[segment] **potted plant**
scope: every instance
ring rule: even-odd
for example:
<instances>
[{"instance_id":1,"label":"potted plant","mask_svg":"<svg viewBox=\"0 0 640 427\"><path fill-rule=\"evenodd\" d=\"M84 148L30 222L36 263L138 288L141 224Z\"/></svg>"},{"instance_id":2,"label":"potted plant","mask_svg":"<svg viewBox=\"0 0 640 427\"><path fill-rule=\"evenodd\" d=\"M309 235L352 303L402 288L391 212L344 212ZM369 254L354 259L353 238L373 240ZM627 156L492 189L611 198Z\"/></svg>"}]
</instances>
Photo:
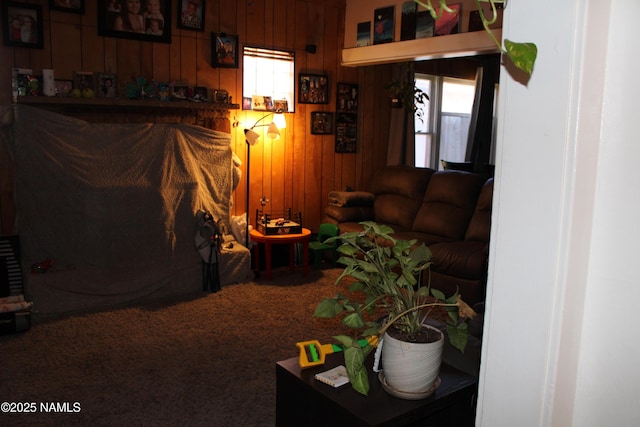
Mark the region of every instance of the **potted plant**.
<instances>
[{"instance_id":1,"label":"potted plant","mask_svg":"<svg viewBox=\"0 0 640 427\"><path fill-rule=\"evenodd\" d=\"M421 121L423 113L422 108L429 99L428 95L421 89L415 86L415 79L411 78L412 74L410 71L411 63L401 63L397 71L398 76L383 88L389 97L393 108L405 108L415 114Z\"/></svg>"},{"instance_id":2,"label":"potted plant","mask_svg":"<svg viewBox=\"0 0 640 427\"><path fill-rule=\"evenodd\" d=\"M439 330L425 326L425 321L436 307L441 307L448 319L446 329L451 344L463 352L468 337L467 324L463 319L475 316L475 312L456 295L446 298L442 292L422 285L422 273L427 274L431 263L431 252L425 244L416 245L416 240L399 240L392 237L393 230L389 227L372 222L362 222L363 232L349 232L330 239L339 244L337 251L342 255L338 262L346 266L336 283L347 277L355 279L349 288L350 296L339 294L321 301L314 312L314 317L327 318L342 317L342 323L355 330L354 336L341 335L333 337L344 347L345 365L354 390L366 395L369 390L368 374L364 365L366 356L374 349L369 345L362 347L358 342L360 337L379 336L384 372L383 385L405 394L421 396L431 389L440 365L442 335ZM436 354L436 370L429 383L410 390L404 390L386 373L393 370L391 361L385 359L385 350L394 351L388 343L397 341L408 343L436 342L440 349L430 350ZM420 373L433 369L414 366ZM399 353L407 353L404 348Z\"/></svg>"}]
</instances>

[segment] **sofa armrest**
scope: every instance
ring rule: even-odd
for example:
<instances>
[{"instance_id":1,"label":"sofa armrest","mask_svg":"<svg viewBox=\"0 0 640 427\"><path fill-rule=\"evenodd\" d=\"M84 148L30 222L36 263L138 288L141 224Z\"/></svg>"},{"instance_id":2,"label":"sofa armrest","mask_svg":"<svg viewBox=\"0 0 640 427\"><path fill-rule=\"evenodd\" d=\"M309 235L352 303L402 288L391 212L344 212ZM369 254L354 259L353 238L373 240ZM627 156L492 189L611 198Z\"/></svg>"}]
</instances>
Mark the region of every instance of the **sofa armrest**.
<instances>
[{"instance_id":1,"label":"sofa armrest","mask_svg":"<svg viewBox=\"0 0 640 427\"><path fill-rule=\"evenodd\" d=\"M373 206L375 196L373 193L362 191L331 191L328 196L330 206L343 207L366 207Z\"/></svg>"},{"instance_id":2,"label":"sofa armrest","mask_svg":"<svg viewBox=\"0 0 640 427\"><path fill-rule=\"evenodd\" d=\"M374 219L374 212L373 207L368 207L364 206L360 207L344 207L330 206L325 209L326 216L333 219L338 223L345 222L360 222Z\"/></svg>"}]
</instances>

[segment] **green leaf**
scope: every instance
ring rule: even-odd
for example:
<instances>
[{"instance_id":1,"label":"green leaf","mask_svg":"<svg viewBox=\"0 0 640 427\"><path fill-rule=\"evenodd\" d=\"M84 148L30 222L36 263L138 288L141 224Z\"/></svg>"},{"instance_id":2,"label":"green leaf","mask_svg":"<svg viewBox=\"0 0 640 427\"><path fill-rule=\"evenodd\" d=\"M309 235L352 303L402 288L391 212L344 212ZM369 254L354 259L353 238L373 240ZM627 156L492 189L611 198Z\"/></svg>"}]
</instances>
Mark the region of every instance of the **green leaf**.
<instances>
[{"instance_id":1,"label":"green leaf","mask_svg":"<svg viewBox=\"0 0 640 427\"><path fill-rule=\"evenodd\" d=\"M344 352L345 354L345 363L349 378L353 388L360 393L364 395L368 395L369 387L368 376L365 366L364 368L365 353L361 347L356 342L355 346L346 347Z\"/></svg>"},{"instance_id":2,"label":"green leaf","mask_svg":"<svg viewBox=\"0 0 640 427\"><path fill-rule=\"evenodd\" d=\"M320 302L316 308L313 317L326 318L333 318L342 313L344 309L342 304L338 300L337 298L329 298Z\"/></svg>"},{"instance_id":3,"label":"green leaf","mask_svg":"<svg viewBox=\"0 0 640 427\"><path fill-rule=\"evenodd\" d=\"M468 340L468 328L466 323L463 322L456 325L447 324L446 328L450 343L457 349L463 353Z\"/></svg>"},{"instance_id":4,"label":"green leaf","mask_svg":"<svg viewBox=\"0 0 640 427\"><path fill-rule=\"evenodd\" d=\"M524 71L531 76L534 67L537 55L537 46L533 43L523 43L513 42L505 38L504 43L507 54L516 67Z\"/></svg>"},{"instance_id":5,"label":"green leaf","mask_svg":"<svg viewBox=\"0 0 640 427\"><path fill-rule=\"evenodd\" d=\"M431 289L431 294L438 300L443 301L446 299L445 295L442 291L435 289Z\"/></svg>"},{"instance_id":6,"label":"green leaf","mask_svg":"<svg viewBox=\"0 0 640 427\"><path fill-rule=\"evenodd\" d=\"M353 328L361 328L365 326L365 323L360 313L356 312L355 312L345 316L342 321L342 323L346 326Z\"/></svg>"}]
</instances>

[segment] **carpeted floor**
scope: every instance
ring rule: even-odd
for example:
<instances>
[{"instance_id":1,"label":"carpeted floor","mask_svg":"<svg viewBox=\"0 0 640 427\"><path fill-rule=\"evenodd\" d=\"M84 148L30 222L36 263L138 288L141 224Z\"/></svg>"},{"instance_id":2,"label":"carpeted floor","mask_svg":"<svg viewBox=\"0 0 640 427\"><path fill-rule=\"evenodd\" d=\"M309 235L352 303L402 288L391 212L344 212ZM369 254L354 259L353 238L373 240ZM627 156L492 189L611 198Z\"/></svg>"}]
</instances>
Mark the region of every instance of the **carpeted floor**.
<instances>
[{"instance_id":1,"label":"carpeted floor","mask_svg":"<svg viewBox=\"0 0 640 427\"><path fill-rule=\"evenodd\" d=\"M341 270L337 268L311 272L307 278L303 278L300 271L274 270L273 280L231 285L214 294L198 293L180 301L162 301L108 311L53 318L36 318L30 332L0 337L0 402L35 403L36 413L0 413L0 426L90 425L95 426L273 426L275 421L275 361L297 356L295 342L314 338L328 343L340 328L337 321L312 319L312 312L323 297L335 295L334 282ZM41 406L48 407L52 402L64 408L66 402L71 413L46 413Z\"/></svg>"}]
</instances>

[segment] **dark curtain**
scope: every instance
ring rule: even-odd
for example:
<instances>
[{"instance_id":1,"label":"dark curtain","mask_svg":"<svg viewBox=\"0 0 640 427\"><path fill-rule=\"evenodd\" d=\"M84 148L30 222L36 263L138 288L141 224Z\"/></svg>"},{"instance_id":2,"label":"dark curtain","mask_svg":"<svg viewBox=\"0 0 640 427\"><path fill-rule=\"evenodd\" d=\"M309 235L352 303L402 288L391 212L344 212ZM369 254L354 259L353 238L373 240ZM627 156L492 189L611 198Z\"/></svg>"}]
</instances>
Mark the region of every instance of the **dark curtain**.
<instances>
[{"instance_id":1,"label":"dark curtain","mask_svg":"<svg viewBox=\"0 0 640 427\"><path fill-rule=\"evenodd\" d=\"M479 173L487 173L490 169L488 167L490 159L493 129L493 115L494 107L495 87L498 82L499 58L491 56L486 58L481 59L477 70L476 81L476 95L474 101L472 117L470 125L467 155L467 160L473 163L475 171Z\"/></svg>"},{"instance_id":2,"label":"dark curtain","mask_svg":"<svg viewBox=\"0 0 640 427\"><path fill-rule=\"evenodd\" d=\"M413 166L415 163L415 136L414 113L412 108L405 106L401 108L391 108L388 145L387 161L387 165L408 165ZM403 63L394 65L393 75L395 80L408 84L415 81L414 63Z\"/></svg>"}]
</instances>

